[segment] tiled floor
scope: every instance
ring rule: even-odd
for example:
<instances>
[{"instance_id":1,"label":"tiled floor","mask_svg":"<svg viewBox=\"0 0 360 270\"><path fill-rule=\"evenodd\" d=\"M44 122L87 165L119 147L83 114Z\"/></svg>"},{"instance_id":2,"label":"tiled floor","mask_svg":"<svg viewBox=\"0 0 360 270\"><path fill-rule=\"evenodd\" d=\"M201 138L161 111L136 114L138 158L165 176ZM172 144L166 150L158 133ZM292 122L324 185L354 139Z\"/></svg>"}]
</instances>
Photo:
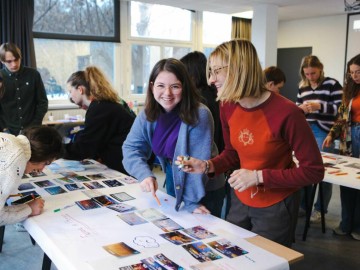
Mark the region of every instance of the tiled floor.
<instances>
[{"instance_id":1,"label":"tiled floor","mask_svg":"<svg viewBox=\"0 0 360 270\"><path fill-rule=\"evenodd\" d=\"M333 234L331 228L338 225L340 212L339 186L334 186L333 195L329 208L329 212L326 216L326 223L327 229L324 235L321 230L320 224L312 224L309 230L306 242L302 241L302 234L305 222L305 218L299 218L296 237L296 241L293 246L293 249L297 250L305 255L305 259L291 266L291 270L333 269L350 270L360 269L360 242L352 239L348 236L337 236ZM32 246L28 233L24 232L16 232L13 226L7 226L5 233L5 242L3 246L3 250L0 254L0 270L37 270L41 269L43 253L39 246ZM158 172L158 179L162 179L162 173ZM53 265L52 269L57 269Z\"/></svg>"}]
</instances>

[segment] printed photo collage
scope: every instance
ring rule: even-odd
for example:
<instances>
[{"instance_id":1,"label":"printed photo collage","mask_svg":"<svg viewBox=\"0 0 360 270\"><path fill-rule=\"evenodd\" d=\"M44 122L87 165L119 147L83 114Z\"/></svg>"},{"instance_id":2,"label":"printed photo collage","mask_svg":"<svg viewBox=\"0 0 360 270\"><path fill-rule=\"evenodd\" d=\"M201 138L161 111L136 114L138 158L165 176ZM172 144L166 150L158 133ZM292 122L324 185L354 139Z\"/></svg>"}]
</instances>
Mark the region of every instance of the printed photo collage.
<instances>
[{"instance_id":1,"label":"printed photo collage","mask_svg":"<svg viewBox=\"0 0 360 270\"><path fill-rule=\"evenodd\" d=\"M50 194L55 195L61 194L77 190L85 191L96 190L107 187L115 187L122 186L125 184L132 184L137 182L134 178L124 175L115 177L114 179L108 179L109 177L101 173L90 173L83 176L71 171L64 171L58 173L63 176L49 180L42 180L29 182L21 184L18 188L20 192L21 197L32 194L36 197L40 196L35 189L38 188L42 188ZM82 210L86 210L93 209L105 206L112 210L122 213L134 209L133 206L123 203L125 201L136 199L125 192L110 194L110 196L104 195L99 192L92 195L89 199L75 202ZM34 179L38 177L48 176L43 172L35 172L28 175ZM23 178L29 178L25 174Z\"/></svg>"},{"instance_id":2,"label":"printed photo collage","mask_svg":"<svg viewBox=\"0 0 360 270\"><path fill-rule=\"evenodd\" d=\"M209 238L217 237L217 235L207 230L201 226L197 226L186 229L157 210L152 208L127 213L118 215L123 221L132 226L147 223L152 223L163 231L165 232L159 235L174 245L179 245L193 257L201 263L207 262L211 264L211 261L220 259L224 256L230 258L234 258L249 253L238 246L223 238L218 240L208 241ZM135 264L124 267L120 267L119 269L184 269L163 254L158 254L156 256L144 259ZM112 245L118 245L125 246L127 251L132 250L126 256L134 254L139 254L140 252L130 247L126 243L120 242ZM109 253L118 256L123 256L125 255L117 255L112 252ZM106 245L104 248L108 250Z\"/></svg>"}]
</instances>

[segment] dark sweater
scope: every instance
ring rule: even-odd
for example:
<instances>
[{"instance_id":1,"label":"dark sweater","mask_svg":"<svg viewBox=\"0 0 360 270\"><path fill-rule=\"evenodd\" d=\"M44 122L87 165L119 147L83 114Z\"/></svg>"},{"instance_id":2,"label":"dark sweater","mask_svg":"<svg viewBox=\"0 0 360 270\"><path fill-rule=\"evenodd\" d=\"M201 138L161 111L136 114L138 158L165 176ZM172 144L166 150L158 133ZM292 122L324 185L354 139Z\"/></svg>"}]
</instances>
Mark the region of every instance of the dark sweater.
<instances>
[{"instance_id":1,"label":"dark sweater","mask_svg":"<svg viewBox=\"0 0 360 270\"><path fill-rule=\"evenodd\" d=\"M66 151L65 158L78 160L88 158L99 160L112 169L114 169L127 174L122 164L123 155L122 152L122 145L125 140L135 118L120 104L106 101L92 101L86 113L84 129L75 136L74 142L66 145Z\"/></svg>"}]
</instances>

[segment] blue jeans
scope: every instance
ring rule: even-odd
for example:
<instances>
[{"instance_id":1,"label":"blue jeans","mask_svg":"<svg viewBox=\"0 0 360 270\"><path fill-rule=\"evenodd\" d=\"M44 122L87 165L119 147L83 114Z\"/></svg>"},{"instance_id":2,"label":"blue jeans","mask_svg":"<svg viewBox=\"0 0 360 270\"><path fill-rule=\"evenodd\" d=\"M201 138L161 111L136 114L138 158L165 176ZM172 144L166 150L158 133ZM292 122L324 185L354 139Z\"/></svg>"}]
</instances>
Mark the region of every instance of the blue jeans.
<instances>
[{"instance_id":1,"label":"blue jeans","mask_svg":"<svg viewBox=\"0 0 360 270\"><path fill-rule=\"evenodd\" d=\"M309 123L312 130L318 146L320 150L331 153L335 153L336 152L334 148L332 147L322 149L322 146L323 142L328 134L329 133L323 130L315 123ZM324 212L327 213L328 207L332 194L332 183L322 182ZM312 186L308 186L304 188L307 189L308 198L304 199L304 193L302 196L303 198L301 203L301 207L306 210L306 201L308 202L310 201L310 197ZM316 201L314 205L315 210L320 212L320 196L318 193Z\"/></svg>"},{"instance_id":2,"label":"blue jeans","mask_svg":"<svg viewBox=\"0 0 360 270\"><path fill-rule=\"evenodd\" d=\"M349 233L353 232L360 233L360 190L355 189L342 186L340 186L340 190L341 206L342 208L341 213L342 219L340 224L340 228L345 232ZM352 126L351 129L352 149L352 153L353 157L359 158L360 154L360 126Z\"/></svg>"}]
</instances>

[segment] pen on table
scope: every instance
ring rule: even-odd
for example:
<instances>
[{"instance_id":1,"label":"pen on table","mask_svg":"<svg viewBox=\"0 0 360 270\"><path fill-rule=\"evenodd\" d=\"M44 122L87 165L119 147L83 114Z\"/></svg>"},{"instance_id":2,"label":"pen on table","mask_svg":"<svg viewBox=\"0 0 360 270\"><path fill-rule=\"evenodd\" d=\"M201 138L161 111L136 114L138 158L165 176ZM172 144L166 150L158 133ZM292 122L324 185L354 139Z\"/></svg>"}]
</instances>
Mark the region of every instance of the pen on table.
<instances>
[{"instance_id":1,"label":"pen on table","mask_svg":"<svg viewBox=\"0 0 360 270\"><path fill-rule=\"evenodd\" d=\"M154 193L154 197L156 200L159 206L161 206L160 200L158 198L156 194L157 193Z\"/></svg>"},{"instance_id":2,"label":"pen on table","mask_svg":"<svg viewBox=\"0 0 360 270\"><path fill-rule=\"evenodd\" d=\"M341 175L345 175L349 174L345 172L342 172L334 174L338 176Z\"/></svg>"},{"instance_id":3,"label":"pen on table","mask_svg":"<svg viewBox=\"0 0 360 270\"><path fill-rule=\"evenodd\" d=\"M22 194L12 194L7 197L15 197L22 196Z\"/></svg>"},{"instance_id":4,"label":"pen on table","mask_svg":"<svg viewBox=\"0 0 360 270\"><path fill-rule=\"evenodd\" d=\"M70 204L72 205L67 205L63 207L55 209L55 210L52 211L54 212L58 212L62 210L66 209L75 205L76 204Z\"/></svg>"}]
</instances>

